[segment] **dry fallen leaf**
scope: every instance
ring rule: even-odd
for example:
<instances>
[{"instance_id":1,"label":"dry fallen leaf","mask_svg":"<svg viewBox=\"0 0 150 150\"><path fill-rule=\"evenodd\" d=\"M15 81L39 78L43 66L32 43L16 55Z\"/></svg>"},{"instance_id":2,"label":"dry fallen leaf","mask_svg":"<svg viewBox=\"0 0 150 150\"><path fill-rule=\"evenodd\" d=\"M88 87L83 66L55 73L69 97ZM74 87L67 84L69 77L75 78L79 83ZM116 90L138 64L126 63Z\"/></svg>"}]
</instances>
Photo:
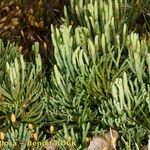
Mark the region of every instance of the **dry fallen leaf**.
<instances>
[{"instance_id":1,"label":"dry fallen leaf","mask_svg":"<svg viewBox=\"0 0 150 150\"><path fill-rule=\"evenodd\" d=\"M93 138L90 142L90 144L88 148L88 150L116 150L116 143L119 136L118 132L116 130L112 129L111 128L109 132L108 132L103 136L97 136L93 137Z\"/></svg>"},{"instance_id":2,"label":"dry fallen leaf","mask_svg":"<svg viewBox=\"0 0 150 150\"><path fill-rule=\"evenodd\" d=\"M91 141L89 146L88 149L89 150L109 150L109 143L105 138L97 136L96 136L94 137L93 137L92 141Z\"/></svg>"},{"instance_id":3,"label":"dry fallen leaf","mask_svg":"<svg viewBox=\"0 0 150 150\"><path fill-rule=\"evenodd\" d=\"M106 140L110 143L110 147L113 147L111 148L116 149L116 146L117 140L119 136L118 132L115 130L110 128L110 131L105 134L105 136Z\"/></svg>"}]
</instances>

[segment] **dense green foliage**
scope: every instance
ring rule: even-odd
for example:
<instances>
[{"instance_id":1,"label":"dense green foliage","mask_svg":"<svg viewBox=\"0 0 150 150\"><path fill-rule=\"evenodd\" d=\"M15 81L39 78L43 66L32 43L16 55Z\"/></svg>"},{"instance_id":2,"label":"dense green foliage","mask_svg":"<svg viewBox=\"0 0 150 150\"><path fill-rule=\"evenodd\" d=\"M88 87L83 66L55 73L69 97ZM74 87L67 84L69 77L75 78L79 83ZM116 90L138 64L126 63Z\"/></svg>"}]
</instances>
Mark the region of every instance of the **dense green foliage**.
<instances>
[{"instance_id":1,"label":"dense green foliage","mask_svg":"<svg viewBox=\"0 0 150 150\"><path fill-rule=\"evenodd\" d=\"M143 10L144 4L149 5L148 1L143 1L143 3L135 3L124 0L119 1L103 0L71 0L70 6L64 8L64 17L61 24L58 28L51 24L52 39L55 62L51 74L49 74L42 68L43 64L41 59L39 42L36 42L32 47L34 58L33 62L26 62L20 52L18 47L9 43L5 46L0 40L0 78L0 126L1 132L5 132L5 139L0 133L0 139L10 143L7 145L3 145L3 149L41 149L45 146L41 145L40 148L29 146L27 143L31 140L36 142L50 139L54 139L61 141L73 142L74 144L59 145L60 149L66 149L80 150L87 149L88 145L85 138L101 134L110 128L116 129L119 133L120 137L117 143L117 150L139 150L144 145L148 144L148 137L150 129L150 45L148 15L147 9ZM145 17L145 21L141 27L134 27L132 21L136 20L138 12L144 13ZM17 145L12 145L13 142L17 142ZM34 129L28 126L32 124ZM134 6L138 7L136 12Z\"/></svg>"}]
</instances>

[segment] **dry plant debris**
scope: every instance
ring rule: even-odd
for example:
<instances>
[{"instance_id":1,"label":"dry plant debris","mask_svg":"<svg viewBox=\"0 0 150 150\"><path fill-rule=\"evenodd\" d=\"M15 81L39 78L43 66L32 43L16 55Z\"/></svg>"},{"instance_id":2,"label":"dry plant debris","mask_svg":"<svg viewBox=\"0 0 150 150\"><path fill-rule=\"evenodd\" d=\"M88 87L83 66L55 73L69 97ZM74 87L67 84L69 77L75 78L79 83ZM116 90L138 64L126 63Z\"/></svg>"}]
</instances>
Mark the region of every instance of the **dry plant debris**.
<instances>
[{"instance_id":1,"label":"dry plant debris","mask_svg":"<svg viewBox=\"0 0 150 150\"><path fill-rule=\"evenodd\" d=\"M103 136L96 136L92 138L94 139L92 139L88 148L88 150L116 150L116 143L119 136L118 132L116 130L112 129L111 128L109 132L108 132Z\"/></svg>"}]
</instances>

